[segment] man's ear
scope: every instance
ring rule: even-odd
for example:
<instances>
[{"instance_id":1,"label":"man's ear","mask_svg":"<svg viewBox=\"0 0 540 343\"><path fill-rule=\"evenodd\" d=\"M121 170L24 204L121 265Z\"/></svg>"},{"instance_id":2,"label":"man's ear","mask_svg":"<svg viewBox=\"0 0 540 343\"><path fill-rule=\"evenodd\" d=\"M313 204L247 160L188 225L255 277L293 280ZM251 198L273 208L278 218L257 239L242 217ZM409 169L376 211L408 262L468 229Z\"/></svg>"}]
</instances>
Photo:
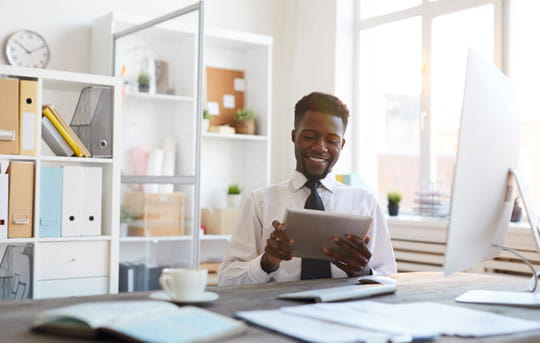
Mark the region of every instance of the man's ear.
<instances>
[{"instance_id":1,"label":"man's ear","mask_svg":"<svg viewBox=\"0 0 540 343\"><path fill-rule=\"evenodd\" d=\"M342 138L341 148L343 148L346 142L345 138Z\"/></svg>"},{"instance_id":2,"label":"man's ear","mask_svg":"<svg viewBox=\"0 0 540 343\"><path fill-rule=\"evenodd\" d=\"M291 132L291 138L293 143L295 143L296 139L296 132L294 128Z\"/></svg>"}]
</instances>

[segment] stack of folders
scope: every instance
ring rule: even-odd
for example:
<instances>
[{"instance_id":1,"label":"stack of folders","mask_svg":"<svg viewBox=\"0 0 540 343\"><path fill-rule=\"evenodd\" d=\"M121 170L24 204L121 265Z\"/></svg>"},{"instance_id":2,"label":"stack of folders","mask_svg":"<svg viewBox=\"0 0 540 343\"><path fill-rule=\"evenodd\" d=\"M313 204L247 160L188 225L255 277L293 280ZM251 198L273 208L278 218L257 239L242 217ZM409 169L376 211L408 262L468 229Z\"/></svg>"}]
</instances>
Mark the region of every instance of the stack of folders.
<instances>
[{"instance_id":1,"label":"stack of folders","mask_svg":"<svg viewBox=\"0 0 540 343\"><path fill-rule=\"evenodd\" d=\"M23 161L12 161L2 160L0 163L0 239L13 238L29 238L33 236L33 214L34 192L34 163Z\"/></svg>"},{"instance_id":2,"label":"stack of folders","mask_svg":"<svg viewBox=\"0 0 540 343\"><path fill-rule=\"evenodd\" d=\"M63 119L56 108L52 105L48 104L43 106L42 111L42 132L43 138L47 144L56 155L61 156L91 157L91 154L76 134L71 128Z\"/></svg>"},{"instance_id":3,"label":"stack of folders","mask_svg":"<svg viewBox=\"0 0 540 343\"><path fill-rule=\"evenodd\" d=\"M101 217L102 169L98 167L65 166L61 167L41 167L40 182L41 186L39 203L40 207L39 233L40 237L81 236L96 236L101 234Z\"/></svg>"},{"instance_id":4,"label":"stack of folders","mask_svg":"<svg viewBox=\"0 0 540 343\"><path fill-rule=\"evenodd\" d=\"M161 288L158 280L161 274L163 267L154 264L142 263L121 262L119 265L119 292L127 292L144 291L157 290Z\"/></svg>"},{"instance_id":5,"label":"stack of folders","mask_svg":"<svg viewBox=\"0 0 540 343\"><path fill-rule=\"evenodd\" d=\"M0 154L29 155L37 155L39 115L39 89L37 80L22 80L11 78L0 78Z\"/></svg>"}]
</instances>

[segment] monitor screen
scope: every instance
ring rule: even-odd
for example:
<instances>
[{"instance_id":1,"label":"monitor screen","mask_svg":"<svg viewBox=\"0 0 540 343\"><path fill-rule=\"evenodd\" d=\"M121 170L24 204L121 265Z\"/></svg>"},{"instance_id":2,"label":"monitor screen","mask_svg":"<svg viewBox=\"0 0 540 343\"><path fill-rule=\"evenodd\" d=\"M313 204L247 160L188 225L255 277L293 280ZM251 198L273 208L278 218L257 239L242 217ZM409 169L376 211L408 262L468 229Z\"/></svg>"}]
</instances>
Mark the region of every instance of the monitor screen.
<instances>
[{"instance_id":1,"label":"monitor screen","mask_svg":"<svg viewBox=\"0 0 540 343\"><path fill-rule=\"evenodd\" d=\"M493 247L492 244L502 244L509 224L514 200L511 187L507 187L509 168L517 168L519 153L519 119L514 88L509 80L504 74L473 51L469 51L458 148L454 177L444 270L445 274L462 271L500 254L500 248Z\"/></svg>"}]
</instances>

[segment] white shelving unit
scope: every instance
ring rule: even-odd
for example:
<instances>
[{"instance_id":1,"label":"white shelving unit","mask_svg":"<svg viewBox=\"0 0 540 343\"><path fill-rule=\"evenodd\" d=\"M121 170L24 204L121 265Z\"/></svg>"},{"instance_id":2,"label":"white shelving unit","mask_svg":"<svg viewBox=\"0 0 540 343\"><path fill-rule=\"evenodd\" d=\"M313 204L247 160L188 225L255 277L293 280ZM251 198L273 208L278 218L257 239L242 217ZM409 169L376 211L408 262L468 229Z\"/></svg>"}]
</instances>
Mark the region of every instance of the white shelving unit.
<instances>
[{"instance_id":1,"label":"white shelving unit","mask_svg":"<svg viewBox=\"0 0 540 343\"><path fill-rule=\"evenodd\" d=\"M122 183L175 183L175 190L186 192L186 236L160 237L120 237L120 262L147 262L164 266L198 266L200 262L218 262L223 259L230 235L201 235L197 232L201 208L214 207L220 208L225 207L227 186L234 183L240 184L244 194L270 183L271 60L272 52L272 37L205 27L204 66L244 71L246 86L245 107L252 109L257 115L257 135L228 135L197 131L203 115L196 112L197 84L196 80L197 60L197 39L196 18L178 18L155 26L116 41L116 53L113 54L112 36L116 33L148 20L147 18L121 17L114 13L95 20L92 30L92 71L97 74L111 75L113 55L116 75L126 66L125 81L128 86L124 96L124 124L122 128L123 148ZM175 176L155 177L132 175L130 148L143 144L153 149L159 147L161 138L167 135L175 136L177 144ZM169 78L175 94L140 93L134 90L139 56L148 56L169 62ZM202 153L197 157L195 148L198 138ZM196 158L200 158L200 174L196 174ZM199 203L194 203L193 194L200 192Z\"/></svg>"},{"instance_id":2,"label":"white shelving unit","mask_svg":"<svg viewBox=\"0 0 540 343\"><path fill-rule=\"evenodd\" d=\"M40 94L39 109L43 103L53 103L66 122L70 121L82 88L89 86L108 86L113 88L113 158L92 158L60 157L53 154L43 140L38 141L38 156L0 155L0 159L12 161L29 161L34 162L35 177L34 181L33 238L0 239L0 253L10 244L31 244L33 249L32 266L32 298L40 298L62 296L116 293L118 288L118 254L120 167L118 162L119 150L116 138L119 134L121 106L121 80L112 77L48 70L15 67L0 65L0 75L37 80L39 85ZM40 170L42 166L90 166L102 168L102 213L101 232L100 236L43 238L39 238L40 198ZM41 138L41 126L37 126L38 132Z\"/></svg>"}]
</instances>

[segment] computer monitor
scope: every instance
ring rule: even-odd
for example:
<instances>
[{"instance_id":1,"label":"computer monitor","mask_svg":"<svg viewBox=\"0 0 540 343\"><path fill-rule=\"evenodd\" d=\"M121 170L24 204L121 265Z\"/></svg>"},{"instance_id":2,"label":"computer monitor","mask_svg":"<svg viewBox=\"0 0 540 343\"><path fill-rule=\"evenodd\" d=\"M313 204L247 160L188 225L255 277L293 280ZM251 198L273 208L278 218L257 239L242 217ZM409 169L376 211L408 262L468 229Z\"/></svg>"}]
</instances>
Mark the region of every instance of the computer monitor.
<instances>
[{"instance_id":1,"label":"computer monitor","mask_svg":"<svg viewBox=\"0 0 540 343\"><path fill-rule=\"evenodd\" d=\"M519 119L515 91L509 79L497 69L472 50L469 51L456 165L455 166L450 215L444 269L445 274L462 271L499 255L510 220L514 201L516 195L514 172L517 168L519 155ZM537 298L534 293L516 292L494 294L489 291L475 291L458 298L458 301L519 304L524 305L540 305L540 294ZM537 248L538 248L538 232L534 232ZM530 222L534 227L533 231L537 229L537 225Z\"/></svg>"}]
</instances>

